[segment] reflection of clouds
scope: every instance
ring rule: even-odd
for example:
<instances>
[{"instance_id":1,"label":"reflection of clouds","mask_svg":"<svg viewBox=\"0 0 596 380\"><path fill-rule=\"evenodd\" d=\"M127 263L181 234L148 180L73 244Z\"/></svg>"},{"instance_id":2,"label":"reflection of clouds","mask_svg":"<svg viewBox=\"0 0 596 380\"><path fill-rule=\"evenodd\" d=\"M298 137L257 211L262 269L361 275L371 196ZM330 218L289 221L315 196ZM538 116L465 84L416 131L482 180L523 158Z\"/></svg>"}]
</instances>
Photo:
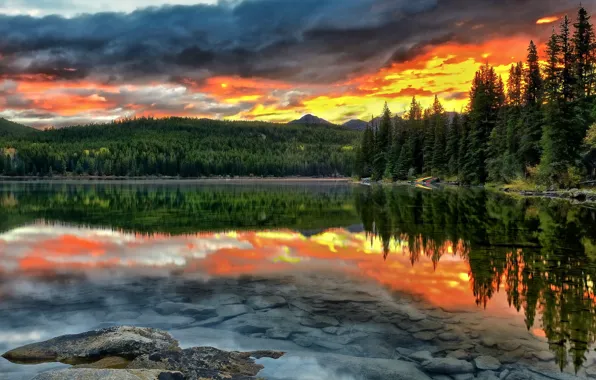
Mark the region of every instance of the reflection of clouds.
<instances>
[{"instance_id":1,"label":"reflection of clouds","mask_svg":"<svg viewBox=\"0 0 596 380\"><path fill-rule=\"evenodd\" d=\"M22 332L22 333L11 331L0 331L0 345L15 345L27 343L34 341L38 341L42 339L43 334L39 331Z\"/></svg>"},{"instance_id":2,"label":"reflection of clouds","mask_svg":"<svg viewBox=\"0 0 596 380\"><path fill-rule=\"evenodd\" d=\"M372 279L393 289L422 295L430 302L443 306L467 307L474 305L474 295L470 290L469 265L463 257L463 245L447 242L428 250L415 239L416 247L408 247L408 236L392 240L389 245L389 254L385 258L386 248L381 239L362 232L352 233L343 229L331 229L309 237L291 230L253 231L214 233L209 232L190 235L171 236L162 234L146 235L107 230L40 223L16 229L0 235L0 242L3 246L0 256L0 271L6 279L13 275L13 281L0 283L0 294L27 295L36 299L50 299L61 295L51 294L39 284L47 283L53 276L65 274L72 275L82 274L88 280L117 284L120 278L125 282L132 276L168 277L173 271L190 278L208 278L212 276L234 276L299 271L331 270L338 272L347 272ZM17 280L16 276L22 279L37 279L33 285Z\"/></svg>"},{"instance_id":3,"label":"reflection of clouds","mask_svg":"<svg viewBox=\"0 0 596 380\"><path fill-rule=\"evenodd\" d=\"M41 224L37 224L12 230L0 235L0 243L3 248L0 254L0 270L8 273L23 270L58 270L113 267L129 268L140 267L180 267L186 265L188 260L202 258L221 249L251 249L250 243L240 241L232 235L216 234L209 236L202 235L167 237L138 235L116 231Z\"/></svg>"}]
</instances>

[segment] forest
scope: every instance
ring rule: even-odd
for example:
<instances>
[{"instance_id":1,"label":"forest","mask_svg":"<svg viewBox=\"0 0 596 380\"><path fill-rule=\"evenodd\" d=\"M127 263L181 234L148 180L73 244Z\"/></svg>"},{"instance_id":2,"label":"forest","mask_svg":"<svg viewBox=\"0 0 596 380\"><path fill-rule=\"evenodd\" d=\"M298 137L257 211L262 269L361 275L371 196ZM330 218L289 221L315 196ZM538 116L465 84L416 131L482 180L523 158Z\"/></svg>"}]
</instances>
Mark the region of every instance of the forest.
<instances>
[{"instance_id":1,"label":"forest","mask_svg":"<svg viewBox=\"0 0 596 380\"><path fill-rule=\"evenodd\" d=\"M359 177L370 177L374 180L407 180L426 175L451 179L463 184L504 183L520 181L552 188L570 188L596 176L596 40L588 12L581 6L574 23L565 15L558 30L554 29L542 57L533 41L529 42L527 60L511 65L506 82L496 74L495 68L486 62L475 74L469 94L468 106L463 113L447 113L437 96L432 107L424 109L414 96L408 110L403 117L393 117L386 103L380 123L367 126L357 150L355 169Z\"/></svg>"},{"instance_id":2,"label":"forest","mask_svg":"<svg viewBox=\"0 0 596 380\"><path fill-rule=\"evenodd\" d=\"M139 118L116 121L110 124L78 126L27 133L0 135L0 174L7 176L46 176L69 175L110 176L158 176L181 177L240 176L309 176L316 177L349 176L353 173L354 151L361 133L337 126L329 125L325 126L285 125L260 122L237 122L174 117L161 119Z\"/></svg>"}]
</instances>

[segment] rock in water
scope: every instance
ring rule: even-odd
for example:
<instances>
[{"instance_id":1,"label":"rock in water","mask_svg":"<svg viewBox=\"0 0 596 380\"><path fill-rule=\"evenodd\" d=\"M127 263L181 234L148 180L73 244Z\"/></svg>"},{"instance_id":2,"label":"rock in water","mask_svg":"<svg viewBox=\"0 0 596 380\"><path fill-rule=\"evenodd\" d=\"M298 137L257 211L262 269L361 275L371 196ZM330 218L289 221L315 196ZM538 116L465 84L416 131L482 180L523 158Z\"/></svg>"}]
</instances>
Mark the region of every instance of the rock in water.
<instances>
[{"instance_id":1,"label":"rock in water","mask_svg":"<svg viewBox=\"0 0 596 380\"><path fill-rule=\"evenodd\" d=\"M474 372L474 365L471 363L464 360L460 360L455 358L445 357L447 358L436 358L427 361L422 364L422 369L427 372L431 373L448 374L465 374Z\"/></svg>"},{"instance_id":2,"label":"rock in water","mask_svg":"<svg viewBox=\"0 0 596 380\"><path fill-rule=\"evenodd\" d=\"M177 351L166 351L143 355L137 358L129 364L128 369L143 368L179 371L183 373L187 379L246 379L257 375L263 366L254 362L253 358L260 358L267 357L276 359L282 356L282 352L267 351L247 352L228 352L209 347L196 347Z\"/></svg>"},{"instance_id":3,"label":"rock in water","mask_svg":"<svg viewBox=\"0 0 596 380\"><path fill-rule=\"evenodd\" d=\"M185 380L184 376L179 372L166 371L160 370L137 370L115 369L65 369L65 370L46 372L36 376L31 380Z\"/></svg>"},{"instance_id":4,"label":"rock in water","mask_svg":"<svg viewBox=\"0 0 596 380\"><path fill-rule=\"evenodd\" d=\"M57 361L69 364L74 364L95 361L108 356L117 356L132 359L144 354L148 354L156 351L173 350L178 349L178 342L166 332L157 329L126 326L114 327L77 334L60 336L43 342L26 345L9 351L1 356L12 362L28 363Z\"/></svg>"},{"instance_id":5,"label":"rock in water","mask_svg":"<svg viewBox=\"0 0 596 380\"><path fill-rule=\"evenodd\" d=\"M482 370L498 370L501 368L501 364L499 360L493 357L489 356L478 356L474 361L475 364L477 369Z\"/></svg>"}]
</instances>

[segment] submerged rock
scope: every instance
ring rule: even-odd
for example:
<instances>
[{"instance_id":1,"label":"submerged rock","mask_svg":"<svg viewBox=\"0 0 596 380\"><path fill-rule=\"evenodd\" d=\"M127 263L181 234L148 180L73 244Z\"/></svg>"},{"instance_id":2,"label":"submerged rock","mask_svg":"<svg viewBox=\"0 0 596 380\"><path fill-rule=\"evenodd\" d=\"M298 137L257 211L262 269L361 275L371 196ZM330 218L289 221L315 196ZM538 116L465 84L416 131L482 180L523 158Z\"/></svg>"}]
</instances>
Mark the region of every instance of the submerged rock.
<instances>
[{"instance_id":1,"label":"submerged rock","mask_svg":"<svg viewBox=\"0 0 596 380\"><path fill-rule=\"evenodd\" d=\"M285 305L287 303L286 299L280 296L253 296L248 298L247 303L249 306L256 310L266 309L273 308Z\"/></svg>"},{"instance_id":2,"label":"submerged rock","mask_svg":"<svg viewBox=\"0 0 596 380\"><path fill-rule=\"evenodd\" d=\"M477 369L482 370L498 370L501 368L501 364L499 360L493 357L489 356L478 356L474 361L475 364Z\"/></svg>"},{"instance_id":3,"label":"submerged rock","mask_svg":"<svg viewBox=\"0 0 596 380\"><path fill-rule=\"evenodd\" d=\"M43 342L26 345L6 352L1 356L12 362L61 362L69 364L75 364L95 361L110 356L117 356L132 359L138 356L162 350L178 349L178 342L166 332L151 328L123 326L121 327L114 327L77 334L60 336Z\"/></svg>"},{"instance_id":4,"label":"submerged rock","mask_svg":"<svg viewBox=\"0 0 596 380\"><path fill-rule=\"evenodd\" d=\"M216 349L212 347L195 347L178 351L164 351L140 356L128 365L128 369L157 369L179 371L183 373L187 379L212 379L217 380L222 379L247 379L256 376L264 366L256 363L252 358L259 358L266 357L276 359L282 356L282 352L267 351L247 352L229 352Z\"/></svg>"},{"instance_id":5,"label":"submerged rock","mask_svg":"<svg viewBox=\"0 0 596 380\"><path fill-rule=\"evenodd\" d=\"M465 374L474 372L474 365L471 363L464 360L460 360L455 358L445 357L447 358L436 358L427 361L422 364L422 369L427 372L431 373L448 374Z\"/></svg>"},{"instance_id":6,"label":"submerged rock","mask_svg":"<svg viewBox=\"0 0 596 380\"><path fill-rule=\"evenodd\" d=\"M139 370L117 369L64 369L66 370L53 371L40 374L31 380L185 380L183 374L179 372L156 370Z\"/></svg>"}]
</instances>

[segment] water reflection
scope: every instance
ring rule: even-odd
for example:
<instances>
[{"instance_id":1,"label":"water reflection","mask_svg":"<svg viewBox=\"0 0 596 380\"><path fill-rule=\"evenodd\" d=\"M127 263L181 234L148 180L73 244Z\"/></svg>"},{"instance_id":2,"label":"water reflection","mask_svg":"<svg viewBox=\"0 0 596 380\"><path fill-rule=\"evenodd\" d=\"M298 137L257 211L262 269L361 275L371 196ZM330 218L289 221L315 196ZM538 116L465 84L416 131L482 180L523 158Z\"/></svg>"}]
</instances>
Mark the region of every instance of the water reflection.
<instances>
[{"instance_id":1,"label":"water reflection","mask_svg":"<svg viewBox=\"0 0 596 380\"><path fill-rule=\"evenodd\" d=\"M386 257L391 254L393 241L407 239L406 251L414 265L424 256L431 259L435 267L442 264L445 256L455 254L469 263L471 289L477 304L486 307L500 290L506 291L508 304L524 314L527 329L535 328L538 319L561 368L566 367L571 361L576 370L583 364L588 349L595 341L596 321L593 280L596 275L595 255L596 231L594 224L596 213L593 209L575 206L563 201L516 199L478 191L445 191L422 192L394 188L389 190L379 187L356 194L356 203L366 231L382 240Z\"/></svg>"},{"instance_id":2,"label":"water reflection","mask_svg":"<svg viewBox=\"0 0 596 380\"><path fill-rule=\"evenodd\" d=\"M0 301L12 302L27 298L50 305L60 295L39 284L67 284L71 286L105 277L105 282L117 287L116 277L179 277L203 279L274 273L327 270L364 277L395 290L418 295L438 307L451 310L482 309L491 315L524 315L526 328L536 335L544 335L561 369L571 365L577 371L585 361L596 330L593 281L595 275L596 231L594 210L552 200L515 199L481 191L446 190L428 191L403 187L297 186L269 186L145 187L122 185L55 186L1 185L0 193ZM0 338L29 336L31 331L0 331Z\"/></svg>"}]
</instances>

